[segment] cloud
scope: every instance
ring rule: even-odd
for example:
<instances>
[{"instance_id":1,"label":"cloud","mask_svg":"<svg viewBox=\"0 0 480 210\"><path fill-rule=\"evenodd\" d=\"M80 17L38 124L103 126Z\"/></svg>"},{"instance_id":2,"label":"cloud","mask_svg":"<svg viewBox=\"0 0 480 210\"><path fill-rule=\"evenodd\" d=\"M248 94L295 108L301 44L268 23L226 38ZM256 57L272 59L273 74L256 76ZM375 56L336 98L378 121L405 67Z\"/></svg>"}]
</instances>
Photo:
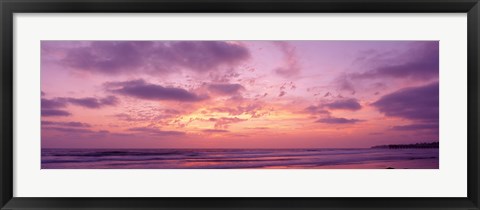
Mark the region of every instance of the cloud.
<instances>
[{"instance_id":1,"label":"cloud","mask_svg":"<svg viewBox=\"0 0 480 210\"><path fill-rule=\"evenodd\" d=\"M296 54L296 50L294 46L291 45L286 42L280 41L274 42L274 44L280 49L285 61L284 66L276 68L274 71L278 74L285 77L289 77L297 75L301 70L301 68Z\"/></svg>"},{"instance_id":2,"label":"cloud","mask_svg":"<svg viewBox=\"0 0 480 210\"><path fill-rule=\"evenodd\" d=\"M112 95L107 97L98 99L93 97L81 98L61 97L50 99L41 98L41 115L44 117L67 116L69 116L72 114L70 112L60 109L65 107L70 104L84 107L89 108L100 108L104 106L113 106L118 104L118 99Z\"/></svg>"},{"instance_id":3,"label":"cloud","mask_svg":"<svg viewBox=\"0 0 480 210\"><path fill-rule=\"evenodd\" d=\"M55 109L43 109L41 110L41 114L43 117L47 117L62 116L69 116L72 114L68 112L63 110Z\"/></svg>"},{"instance_id":4,"label":"cloud","mask_svg":"<svg viewBox=\"0 0 480 210\"><path fill-rule=\"evenodd\" d=\"M106 106L114 106L118 104L119 102L117 97L113 96L108 96L104 98L87 97L83 98L61 97L54 98L52 99L48 99L42 98L41 101L41 108L44 109L50 109L63 108L67 106L69 104L80 106L88 108L100 108Z\"/></svg>"},{"instance_id":5,"label":"cloud","mask_svg":"<svg viewBox=\"0 0 480 210\"><path fill-rule=\"evenodd\" d=\"M251 127L246 129L260 130L267 130L272 128L266 127Z\"/></svg>"},{"instance_id":6,"label":"cloud","mask_svg":"<svg viewBox=\"0 0 480 210\"><path fill-rule=\"evenodd\" d=\"M142 49L148 48L154 45L150 42L121 42L99 41L94 41L88 46L72 48L67 51L65 57L62 61L64 65L81 70L98 72L108 74L115 74L128 69L134 68L142 64L144 51ZM48 42L44 43L48 45Z\"/></svg>"},{"instance_id":7,"label":"cloud","mask_svg":"<svg viewBox=\"0 0 480 210\"><path fill-rule=\"evenodd\" d=\"M47 128L42 128L42 130L45 129L50 130L54 130L62 132L71 133L96 133L93 131L88 129L82 128L73 128L57 127L45 127Z\"/></svg>"},{"instance_id":8,"label":"cloud","mask_svg":"<svg viewBox=\"0 0 480 210\"><path fill-rule=\"evenodd\" d=\"M304 109L305 112L312 114L323 114L330 115L330 112L326 110L321 106L312 106L314 105L310 106Z\"/></svg>"},{"instance_id":9,"label":"cloud","mask_svg":"<svg viewBox=\"0 0 480 210\"><path fill-rule=\"evenodd\" d=\"M240 45L229 42L217 41L184 41L182 42L174 42L171 48L174 50L177 56L177 63L179 63L183 66L187 67L193 70L202 71L208 71L213 69L222 64L230 64L235 63L239 61L247 59L250 55L248 49Z\"/></svg>"},{"instance_id":10,"label":"cloud","mask_svg":"<svg viewBox=\"0 0 480 210\"><path fill-rule=\"evenodd\" d=\"M379 111L387 116L404 118L405 119L425 121L434 122L438 123L439 111L439 82L435 82L423 86L404 88L389 94L382 97L371 105L377 108Z\"/></svg>"},{"instance_id":11,"label":"cloud","mask_svg":"<svg viewBox=\"0 0 480 210\"><path fill-rule=\"evenodd\" d=\"M347 99L346 101L338 101L325 105L313 106L313 105L306 108L303 111L313 116L319 117L319 119L315 121L316 123L337 124L353 124L364 121L365 120L355 119L350 119L344 118L334 117L330 111L323 109L326 107L330 106L335 108L336 109L347 109L354 110L358 109L359 104L355 106L355 103L350 102L349 103Z\"/></svg>"},{"instance_id":12,"label":"cloud","mask_svg":"<svg viewBox=\"0 0 480 210\"><path fill-rule=\"evenodd\" d=\"M65 57L59 61L64 65L79 71L86 71L110 75L130 72L135 71L167 73L179 68L185 68L197 72L205 72L214 70L222 65L233 65L250 57L250 54L247 48L238 43L221 41L97 41L85 42L81 45L74 41L42 41L42 49L47 49L52 50L56 48L64 50ZM64 46L70 44L70 48Z\"/></svg>"},{"instance_id":13,"label":"cloud","mask_svg":"<svg viewBox=\"0 0 480 210\"><path fill-rule=\"evenodd\" d=\"M263 111L262 108L263 108L261 104L257 103L253 103L246 105L242 106L230 107L219 107L211 108L211 111L216 112L228 113L230 115L238 115L247 114L251 115L252 118L256 118L268 114L268 112Z\"/></svg>"},{"instance_id":14,"label":"cloud","mask_svg":"<svg viewBox=\"0 0 480 210\"><path fill-rule=\"evenodd\" d=\"M360 104L358 103L356 99L344 99L346 100L341 100L317 106L310 106L304 109L305 112L315 116L321 117L314 122L320 123L333 124L353 124L364 121L359 119L353 119L341 118L332 116L331 112L324 109L327 108L332 109L353 110L357 110L361 108Z\"/></svg>"},{"instance_id":15,"label":"cloud","mask_svg":"<svg viewBox=\"0 0 480 210\"><path fill-rule=\"evenodd\" d=\"M362 107L357 100L358 99L350 98L348 99L343 99L328 103L322 105L322 106L327 108L337 110L335 109L350 110L355 111L361 109Z\"/></svg>"},{"instance_id":16,"label":"cloud","mask_svg":"<svg viewBox=\"0 0 480 210\"><path fill-rule=\"evenodd\" d=\"M185 133L186 132L176 131L167 131L161 130L157 128L147 127L137 127L133 128L130 128L127 130L132 131L142 134L147 134L157 136L173 136L184 135Z\"/></svg>"},{"instance_id":17,"label":"cloud","mask_svg":"<svg viewBox=\"0 0 480 210\"><path fill-rule=\"evenodd\" d=\"M334 85L341 91L347 91L351 93L353 96L356 92L355 87L346 74L342 74L341 76L337 77L334 81Z\"/></svg>"},{"instance_id":18,"label":"cloud","mask_svg":"<svg viewBox=\"0 0 480 210\"><path fill-rule=\"evenodd\" d=\"M226 117L221 117L223 118L211 118L208 120L216 123L214 125L215 129L226 129L231 125L229 124L238 123L244 121L246 121L246 119L242 119L235 117L230 118Z\"/></svg>"},{"instance_id":19,"label":"cloud","mask_svg":"<svg viewBox=\"0 0 480 210\"><path fill-rule=\"evenodd\" d=\"M245 89L242 85L238 84L211 84L209 85L208 86L208 90L214 93L220 94L223 95L232 95L236 94Z\"/></svg>"},{"instance_id":20,"label":"cloud","mask_svg":"<svg viewBox=\"0 0 480 210\"><path fill-rule=\"evenodd\" d=\"M438 123L424 123L420 124L414 124L398 126L393 126L392 129L393 130L407 131L410 130L438 130L439 128L439 127Z\"/></svg>"},{"instance_id":21,"label":"cloud","mask_svg":"<svg viewBox=\"0 0 480 210\"><path fill-rule=\"evenodd\" d=\"M330 117L326 118L319 119L315 122L319 123L334 124L354 124L362 121L364 120L356 119L339 118L333 117Z\"/></svg>"},{"instance_id":22,"label":"cloud","mask_svg":"<svg viewBox=\"0 0 480 210\"><path fill-rule=\"evenodd\" d=\"M42 109L50 109L61 108L66 107L67 103L67 101L62 99L57 98L53 99L46 99L42 98L41 101L41 105Z\"/></svg>"},{"instance_id":23,"label":"cloud","mask_svg":"<svg viewBox=\"0 0 480 210\"><path fill-rule=\"evenodd\" d=\"M100 135L111 134L109 131L105 130L100 130L96 131L85 128L67 127L42 127L42 130L52 130L60 132L66 133L66 135L74 134L75 135L85 135L83 134L90 135Z\"/></svg>"},{"instance_id":24,"label":"cloud","mask_svg":"<svg viewBox=\"0 0 480 210\"><path fill-rule=\"evenodd\" d=\"M216 129L204 129L206 130L202 130L202 132L211 133L226 133L230 132L228 130Z\"/></svg>"},{"instance_id":25,"label":"cloud","mask_svg":"<svg viewBox=\"0 0 480 210\"><path fill-rule=\"evenodd\" d=\"M182 112L172 109L166 109L151 107L145 108L147 107L142 107L147 109L143 110L137 110L135 109L120 113L112 115L111 116L119 120L126 121L147 121L153 123L165 123L164 119L165 120L178 117L182 114Z\"/></svg>"},{"instance_id":26,"label":"cloud","mask_svg":"<svg viewBox=\"0 0 480 210\"><path fill-rule=\"evenodd\" d=\"M55 125L56 126L76 127L91 127L91 125L87 123L75 122L74 121L68 122L64 122L46 121L42 121L41 124L42 126L46 125L47 126Z\"/></svg>"},{"instance_id":27,"label":"cloud","mask_svg":"<svg viewBox=\"0 0 480 210\"><path fill-rule=\"evenodd\" d=\"M421 42L417 42L402 56L395 56L395 58L384 60L381 65L376 65L373 69L363 73L356 74L352 74L353 79L354 78L408 78L420 80L438 78L439 70L439 41L433 41L427 42L423 41ZM380 61L373 60L372 63L377 63Z\"/></svg>"},{"instance_id":28,"label":"cloud","mask_svg":"<svg viewBox=\"0 0 480 210\"><path fill-rule=\"evenodd\" d=\"M100 108L106 106L114 106L118 104L119 102L117 97L113 96L109 96L104 98L99 98L99 99L91 97L81 98L60 98L63 99L69 103L75 105L93 109Z\"/></svg>"},{"instance_id":29,"label":"cloud","mask_svg":"<svg viewBox=\"0 0 480 210\"><path fill-rule=\"evenodd\" d=\"M173 101L194 102L204 100L208 98L207 96L200 96L190 92L184 89L171 87L165 87L158 85L147 83L143 80L131 80L133 81L119 82L113 82L105 83L104 85L109 91L120 94L141 99L154 100L168 100Z\"/></svg>"}]
</instances>

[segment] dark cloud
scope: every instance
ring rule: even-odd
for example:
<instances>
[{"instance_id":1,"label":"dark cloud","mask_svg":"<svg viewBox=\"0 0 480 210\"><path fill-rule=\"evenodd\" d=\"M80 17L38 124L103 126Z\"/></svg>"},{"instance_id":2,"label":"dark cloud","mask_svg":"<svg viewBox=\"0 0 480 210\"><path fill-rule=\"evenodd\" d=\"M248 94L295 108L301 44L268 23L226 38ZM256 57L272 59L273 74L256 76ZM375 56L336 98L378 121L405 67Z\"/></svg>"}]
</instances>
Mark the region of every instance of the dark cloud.
<instances>
[{"instance_id":1,"label":"dark cloud","mask_svg":"<svg viewBox=\"0 0 480 210\"><path fill-rule=\"evenodd\" d=\"M384 61L382 65L378 65L371 70L360 74L352 74L352 77L357 78L380 78L384 77L397 78L408 78L422 80L436 78L438 78L439 70L439 41L423 42L418 42L402 56L396 56L395 58ZM376 63L379 61L371 61Z\"/></svg>"},{"instance_id":2,"label":"dark cloud","mask_svg":"<svg viewBox=\"0 0 480 210\"><path fill-rule=\"evenodd\" d=\"M65 122L47 121L42 121L41 124L42 126L46 125L47 126L53 126L51 125L58 126L75 127L91 127L91 125L87 123L75 122L73 121L69 122Z\"/></svg>"},{"instance_id":3,"label":"dark cloud","mask_svg":"<svg viewBox=\"0 0 480 210\"><path fill-rule=\"evenodd\" d=\"M57 98L53 99L46 99L42 98L41 101L41 108L44 109L49 109L62 108L66 107L67 103L67 101L66 100Z\"/></svg>"},{"instance_id":4,"label":"dark cloud","mask_svg":"<svg viewBox=\"0 0 480 210\"><path fill-rule=\"evenodd\" d=\"M232 65L251 57L247 48L231 42L217 41L110 41L92 41L83 46L66 49L66 55L61 61L64 65L83 71L97 72L109 75L130 72L137 70L145 71L152 68L154 72L170 72L176 68L186 68L198 72L205 72L213 70L222 65ZM55 47L56 42L42 41L42 49Z\"/></svg>"},{"instance_id":5,"label":"dark cloud","mask_svg":"<svg viewBox=\"0 0 480 210\"><path fill-rule=\"evenodd\" d=\"M355 111L361 109L362 107L357 100L358 99L351 98L347 99L343 99L328 103L322 105L325 107L329 109L335 109L350 110Z\"/></svg>"},{"instance_id":6,"label":"dark cloud","mask_svg":"<svg viewBox=\"0 0 480 210\"><path fill-rule=\"evenodd\" d=\"M93 109L100 108L106 106L114 106L118 104L118 98L114 96L110 96L103 98L99 98L99 99L91 97L81 98L60 98L69 103L75 105Z\"/></svg>"},{"instance_id":7,"label":"dark cloud","mask_svg":"<svg viewBox=\"0 0 480 210\"><path fill-rule=\"evenodd\" d=\"M399 130L403 131L414 130L438 130L439 128L439 127L438 123L423 123L421 124L414 124L398 126L394 126L393 125L392 130Z\"/></svg>"},{"instance_id":8,"label":"dark cloud","mask_svg":"<svg viewBox=\"0 0 480 210\"><path fill-rule=\"evenodd\" d=\"M405 88L384 96L377 101L371 104L372 106L376 107L379 111L387 116L398 117L411 120L416 120L434 122L438 123L439 113L439 83L437 82L436 82L422 86Z\"/></svg>"},{"instance_id":9,"label":"dark cloud","mask_svg":"<svg viewBox=\"0 0 480 210\"><path fill-rule=\"evenodd\" d=\"M68 112L63 110L55 109L42 109L41 111L41 115L44 117L62 116L69 116L72 114Z\"/></svg>"},{"instance_id":10,"label":"dark cloud","mask_svg":"<svg viewBox=\"0 0 480 210\"><path fill-rule=\"evenodd\" d=\"M93 71L109 74L115 74L128 69L134 68L142 64L144 51L144 50L154 45L150 42L134 42L130 41L126 42L95 41L88 46L75 48L68 50L63 62L66 65L80 70Z\"/></svg>"},{"instance_id":11,"label":"dark cloud","mask_svg":"<svg viewBox=\"0 0 480 210\"><path fill-rule=\"evenodd\" d=\"M186 134L184 132L176 131L167 131L161 130L157 128L147 127L138 127L134 128L131 128L127 130L132 131L143 134L147 134L157 136L175 136L182 135Z\"/></svg>"},{"instance_id":12,"label":"dark cloud","mask_svg":"<svg viewBox=\"0 0 480 210\"><path fill-rule=\"evenodd\" d=\"M329 115L330 113L330 112L326 110L321 106L312 106L314 105L310 106L304 109L305 112L312 114L324 114Z\"/></svg>"},{"instance_id":13,"label":"dark cloud","mask_svg":"<svg viewBox=\"0 0 480 210\"><path fill-rule=\"evenodd\" d=\"M208 90L215 93L225 95L232 95L236 94L245 89L242 85L238 84L212 84L208 85Z\"/></svg>"},{"instance_id":14,"label":"dark cloud","mask_svg":"<svg viewBox=\"0 0 480 210\"><path fill-rule=\"evenodd\" d=\"M364 121L365 120L355 119L351 119L334 117L330 111L323 109L327 106L323 105L318 105L320 106L310 106L306 108L302 111L316 117L320 119L315 121L316 123L337 124L353 124ZM352 109L354 110L358 107L350 105L350 103L344 102L344 104L342 100L342 103L331 103L338 107L335 108L342 109Z\"/></svg>"},{"instance_id":15,"label":"dark cloud","mask_svg":"<svg viewBox=\"0 0 480 210\"><path fill-rule=\"evenodd\" d=\"M231 64L246 59L250 56L248 49L240 45L221 41L185 41L181 42L175 42L171 45L173 50L176 55L176 63L180 63L180 65L187 67L193 70L202 71L208 71L213 69L222 64Z\"/></svg>"},{"instance_id":16,"label":"dark cloud","mask_svg":"<svg viewBox=\"0 0 480 210\"><path fill-rule=\"evenodd\" d=\"M332 124L353 124L363 121L359 119L351 119L343 118L330 117L326 118L319 119L315 122L321 123Z\"/></svg>"},{"instance_id":17,"label":"dark cloud","mask_svg":"<svg viewBox=\"0 0 480 210\"><path fill-rule=\"evenodd\" d=\"M119 82L114 82L106 83L105 86L109 91L120 94L133 97L142 99L155 100L167 100L188 102L192 102L204 100L208 98L207 96L200 96L181 88L165 87L158 85L146 83L144 80L131 80L133 81Z\"/></svg>"},{"instance_id":18,"label":"dark cloud","mask_svg":"<svg viewBox=\"0 0 480 210\"><path fill-rule=\"evenodd\" d=\"M88 108L100 108L104 106L114 106L118 104L119 102L117 97L113 96L108 96L104 98L87 97L83 98L61 97L50 99L41 98L41 108L44 109L52 109L63 108L67 106L69 104L80 106Z\"/></svg>"},{"instance_id":19,"label":"dark cloud","mask_svg":"<svg viewBox=\"0 0 480 210\"><path fill-rule=\"evenodd\" d=\"M72 134L76 136L79 135L98 135L103 136L107 134L111 134L109 131L105 130L100 130L98 131L92 130L85 128L67 127L43 127L42 130L51 130L64 133L67 135L68 135Z\"/></svg>"},{"instance_id":20,"label":"dark cloud","mask_svg":"<svg viewBox=\"0 0 480 210\"><path fill-rule=\"evenodd\" d=\"M73 128L57 127L48 127L44 128L41 129L44 129L49 130L53 130L68 133L96 133L93 131L88 129L82 128Z\"/></svg>"}]
</instances>

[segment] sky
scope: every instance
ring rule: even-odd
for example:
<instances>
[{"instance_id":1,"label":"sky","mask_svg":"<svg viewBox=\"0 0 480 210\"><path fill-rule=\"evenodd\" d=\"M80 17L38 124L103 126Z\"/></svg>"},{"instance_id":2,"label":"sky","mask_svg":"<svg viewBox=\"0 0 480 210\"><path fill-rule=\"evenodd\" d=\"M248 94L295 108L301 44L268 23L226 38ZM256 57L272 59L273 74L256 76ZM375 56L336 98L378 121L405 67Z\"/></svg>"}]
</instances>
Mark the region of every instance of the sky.
<instances>
[{"instance_id":1,"label":"sky","mask_svg":"<svg viewBox=\"0 0 480 210\"><path fill-rule=\"evenodd\" d=\"M41 148L362 148L386 144L401 144L439 141L439 43L435 41L41 41Z\"/></svg>"}]
</instances>

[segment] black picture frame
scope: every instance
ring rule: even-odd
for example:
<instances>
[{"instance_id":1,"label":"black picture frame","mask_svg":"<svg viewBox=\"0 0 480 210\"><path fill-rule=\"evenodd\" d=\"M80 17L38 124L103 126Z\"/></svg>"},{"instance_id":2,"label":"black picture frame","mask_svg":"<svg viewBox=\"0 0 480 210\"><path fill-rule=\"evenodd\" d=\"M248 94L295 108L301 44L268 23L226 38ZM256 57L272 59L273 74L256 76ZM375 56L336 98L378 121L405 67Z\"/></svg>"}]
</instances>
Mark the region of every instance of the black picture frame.
<instances>
[{"instance_id":1,"label":"black picture frame","mask_svg":"<svg viewBox=\"0 0 480 210\"><path fill-rule=\"evenodd\" d=\"M479 155L480 149L478 141L479 133L478 125L479 113L479 62L480 58L479 35L480 5L478 0L0 0L1 14L1 54L0 61L1 67L0 94L1 102L0 187L0 209L184 209L249 209L253 210L278 209L450 209L479 209ZM468 196L464 198L304 198L40 198L13 197L13 112L15 108L13 102L13 14L18 13L121 13L200 13L204 12L223 13L256 13L260 12L271 13L285 12L290 13L405 13L468 13L468 22L468 160Z\"/></svg>"}]
</instances>

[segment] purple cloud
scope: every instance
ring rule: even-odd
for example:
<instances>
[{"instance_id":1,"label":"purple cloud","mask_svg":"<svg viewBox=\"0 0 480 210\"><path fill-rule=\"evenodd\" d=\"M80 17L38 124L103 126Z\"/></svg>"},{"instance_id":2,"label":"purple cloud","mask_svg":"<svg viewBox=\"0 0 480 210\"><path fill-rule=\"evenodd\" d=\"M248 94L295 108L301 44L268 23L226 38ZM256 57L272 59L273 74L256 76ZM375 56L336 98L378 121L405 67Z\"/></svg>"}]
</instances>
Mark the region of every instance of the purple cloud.
<instances>
[{"instance_id":1,"label":"purple cloud","mask_svg":"<svg viewBox=\"0 0 480 210\"><path fill-rule=\"evenodd\" d=\"M350 110L355 111L361 109L362 107L357 100L358 99L350 98L348 99L343 99L339 100L329 103L323 104L323 107L325 107L329 109L334 109Z\"/></svg>"},{"instance_id":2,"label":"purple cloud","mask_svg":"<svg viewBox=\"0 0 480 210\"><path fill-rule=\"evenodd\" d=\"M241 85L239 84L211 84L209 85L208 86L208 90L215 93L225 95L232 95L236 94L241 91L246 89Z\"/></svg>"},{"instance_id":3,"label":"purple cloud","mask_svg":"<svg viewBox=\"0 0 480 210\"><path fill-rule=\"evenodd\" d=\"M84 42L84 45L80 45L68 48L63 47L66 55L60 62L64 65L82 71L96 72L110 75L129 72L136 70L146 71L148 69L158 72L166 73L178 68L184 68L199 72L205 72L213 70L222 65L233 65L250 57L250 54L247 48L235 43L220 41L94 41L90 42ZM42 49L50 49L60 48L62 42L56 41L42 41Z\"/></svg>"},{"instance_id":4,"label":"purple cloud","mask_svg":"<svg viewBox=\"0 0 480 210\"><path fill-rule=\"evenodd\" d=\"M332 116L331 112L327 110L323 109L327 106L323 105L318 105L320 106L310 106L306 108L303 110L304 112L312 115L313 116L319 117L319 119L315 121L316 123L337 124L353 124L364 121L364 120L357 119L353 119L341 118ZM336 109L351 109L355 110L359 107L352 105L348 102L340 101L335 102L328 104Z\"/></svg>"},{"instance_id":5,"label":"purple cloud","mask_svg":"<svg viewBox=\"0 0 480 210\"><path fill-rule=\"evenodd\" d=\"M230 132L228 130L214 129L206 129L201 131L204 131L202 132L211 133L226 133Z\"/></svg>"},{"instance_id":6,"label":"purple cloud","mask_svg":"<svg viewBox=\"0 0 480 210\"><path fill-rule=\"evenodd\" d=\"M63 110L55 109L43 109L41 110L41 114L43 117L47 117L62 116L69 116L72 114L68 112Z\"/></svg>"},{"instance_id":7,"label":"purple cloud","mask_svg":"<svg viewBox=\"0 0 480 210\"><path fill-rule=\"evenodd\" d=\"M362 121L363 120L355 119L339 118L333 117L330 117L326 118L319 119L315 122L321 123L332 124L354 124Z\"/></svg>"},{"instance_id":8,"label":"purple cloud","mask_svg":"<svg viewBox=\"0 0 480 210\"><path fill-rule=\"evenodd\" d=\"M337 77L334 81L334 85L337 86L338 89L342 91L346 91L351 93L353 96L356 92L355 87L346 74L342 74L341 76ZM324 97L327 96L326 94Z\"/></svg>"},{"instance_id":9,"label":"purple cloud","mask_svg":"<svg viewBox=\"0 0 480 210\"><path fill-rule=\"evenodd\" d=\"M114 96L110 96L103 98L99 98L99 99L91 97L81 98L61 98L71 104L88 108L100 108L104 106L113 106L118 104L118 98Z\"/></svg>"},{"instance_id":10,"label":"purple cloud","mask_svg":"<svg viewBox=\"0 0 480 210\"><path fill-rule=\"evenodd\" d=\"M314 105L310 106L304 109L305 112L312 114L321 114L330 115L330 112L322 108L324 107L320 106L312 106Z\"/></svg>"},{"instance_id":11,"label":"purple cloud","mask_svg":"<svg viewBox=\"0 0 480 210\"><path fill-rule=\"evenodd\" d=\"M379 111L387 116L398 117L406 119L434 122L438 123L439 113L439 83L437 82L436 82L422 86L405 88L384 96L377 101L371 104L372 106L376 107Z\"/></svg>"},{"instance_id":12,"label":"purple cloud","mask_svg":"<svg viewBox=\"0 0 480 210\"><path fill-rule=\"evenodd\" d=\"M142 99L153 100L169 100L173 101L194 102L204 100L208 98L207 96L200 96L183 89L170 87L165 87L158 85L146 83L144 80L131 80L133 81L119 82L114 82L106 83L105 87L110 91L124 95Z\"/></svg>"},{"instance_id":13,"label":"purple cloud","mask_svg":"<svg viewBox=\"0 0 480 210\"><path fill-rule=\"evenodd\" d=\"M439 73L439 41L423 42L414 43L416 44L403 56L405 57L396 56L395 60L388 60L382 63L384 65L379 65L371 70L360 74L352 74L352 77L357 78L379 78L383 77L400 78L409 78L421 80L437 78ZM375 63L379 61L371 61Z\"/></svg>"},{"instance_id":14,"label":"purple cloud","mask_svg":"<svg viewBox=\"0 0 480 210\"><path fill-rule=\"evenodd\" d=\"M59 132L74 133L94 133L94 131L88 129L82 128L72 128L56 127L47 127L45 128L41 128L43 129L52 130L61 131Z\"/></svg>"},{"instance_id":15,"label":"purple cloud","mask_svg":"<svg viewBox=\"0 0 480 210\"><path fill-rule=\"evenodd\" d=\"M184 132L176 131L164 131L156 128L150 127L134 127L136 128L131 128L127 130L131 131L146 134L157 136L175 136L182 135L186 134Z\"/></svg>"},{"instance_id":16,"label":"purple cloud","mask_svg":"<svg viewBox=\"0 0 480 210\"><path fill-rule=\"evenodd\" d=\"M100 135L102 136L107 134L111 134L110 132L106 130L102 130L96 131L85 128L67 127L45 127L41 129L44 130L51 130L65 133L67 135L74 134L74 136L85 134L90 135Z\"/></svg>"},{"instance_id":17,"label":"purple cloud","mask_svg":"<svg viewBox=\"0 0 480 210\"><path fill-rule=\"evenodd\" d=\"M100 108L104 106L114 106L118 104L119 102L117 97L113 96L108 96L104 98L97 98L99 99L92 97L81 98L63 97L59 97L51 99L47 99L43 98L41 100L41 108L44 109L52 109L63 108L67 106L69 104L80 106L88 108Z\"/></svg>"},{"instance_id":18,"label":"purple cloud","mask_svg":"<svg viewBox=\"0 0 480 210\"><path fill-rule=\"evenodd\" d=\"M52 126L50 125L58 126L75 127L91 127L91 125L87 123L75 122L73 121L69 122L65 122L47 121L42 121L41 124L42 126L46 125L47 126Z\"/></svg>"},{"instance_id":19,"label":"purple cloud","mask_svg":"<svg viewBox=\"0 0 480 210\"><path fill-rule=\"evenodd\" d=\"M82 70L93 71L109 74L115 74L130 68L136 67L142 64L144 50L152 46L152 42L133 41L123 42L101 41L94 41L96 42L91 42L89 46L80 47L69 49L62 63L67 66ZM47 41L42 43L42 47L50 43Z\"/></svg>"},{"instance_id":20,"label":"purple cloud","mask_svg":"<svg viewBox=\"0 0 480 210\"><path fill-rule=\"evenodd\" d=\"M294 46L291 45L286 42L280 41L276 41L278 42L274 42L274 43L280 50L283 55L285 62L284 66L276 68L274 71L278 74L285 77L289 77L297 75L301 70L301 68L296 54L296 50Z\"/></svg>"},{"instance_id":21,"label":"purple cloud","mask_svg":"<svg viewBox=\"0 0 480 210\"><path fill-rule=\"evenodd\" d=\"M66 100L57 98L53 99L46 99L42 98L41 101L41 105L42 109L49 109L62 108L66 107L67 103L67 101Z\"/></svg>"},{"instance_id":22,"label":"purple cloud","mask_svg":"<svg viewBox=\"0 0 480 210\"><path fill-rule=\"evenodd\" d=\"M184 41L180 42L174 42L171 48L174 52L176 56L176 62L183 66L184 66L193 70L202 71L208 71L213 69L222 64L232 64L237 62L243 60L247 59L250 55L248 49L240 45L227 42L219 41Z\"/></svg>"},{"instance_id":23,"label":"purple cloud","mask_svg":"<svg viewBox=\"0 0 480 210\"><path fill-rule=\"evenodd\" d=\"M393 125L392 130L399 130L403 131L412 130L438 130L439 128L439 127L438 123L423 123L421 124L414 124L398 126L394 126Z\"/></svg>"}]
</instances>

